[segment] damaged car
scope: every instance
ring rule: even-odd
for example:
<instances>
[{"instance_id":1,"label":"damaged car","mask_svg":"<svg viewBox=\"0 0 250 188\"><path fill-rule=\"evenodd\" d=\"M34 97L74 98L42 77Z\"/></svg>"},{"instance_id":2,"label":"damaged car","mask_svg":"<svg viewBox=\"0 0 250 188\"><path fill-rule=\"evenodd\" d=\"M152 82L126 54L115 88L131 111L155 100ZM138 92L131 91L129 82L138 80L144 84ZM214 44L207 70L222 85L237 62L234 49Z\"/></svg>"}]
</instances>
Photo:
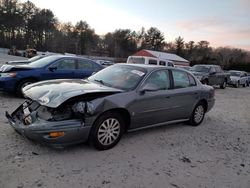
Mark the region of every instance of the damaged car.
<instances>
[{"instance_id":1,"label":"damaged car","mask_svg":"<svg viewBox=\"0 0 250 188\"><path fill-rule=\"evenodd\" d=\"M117 64L106 68L86 79L73 80L69 79L44 81L32 84L24 87L23 92L27 100L12 113L6 112L6 116L13 128L22 135L30 139L56 147L61 147L82 142L89 141L96 148L100 150L110 149L118 143L124 132L137 130L174 123L187 122L192 125L196 126L202 123L205 115L213 106L215 101L214 96L214 89L210 86L204 85L188 71L169 67L132 64Z\"/></svg>"}]
</instances>

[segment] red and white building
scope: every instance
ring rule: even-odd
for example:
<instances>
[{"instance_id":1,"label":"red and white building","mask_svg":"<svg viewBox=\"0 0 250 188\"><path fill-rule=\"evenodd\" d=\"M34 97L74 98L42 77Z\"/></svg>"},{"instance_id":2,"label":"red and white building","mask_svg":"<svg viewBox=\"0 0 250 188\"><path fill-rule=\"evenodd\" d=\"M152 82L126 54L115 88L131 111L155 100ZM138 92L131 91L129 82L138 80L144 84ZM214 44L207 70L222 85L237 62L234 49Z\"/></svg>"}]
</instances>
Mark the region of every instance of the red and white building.
<instances>
[{"instance_id":1,"label":"red and white building","mask_svg":"<svg viewBox=\"0 0 250 188\"><path fill-rule=\"evenodd\" d=\"M141 50L132 55L132 56L149 57L157 58L167 60L168 62L172 62L175 65L186 66L190 66L190 62L187 60L175 54L162 52L149 50L143 50L145 49Z\"/></svg>"}]
</instances>

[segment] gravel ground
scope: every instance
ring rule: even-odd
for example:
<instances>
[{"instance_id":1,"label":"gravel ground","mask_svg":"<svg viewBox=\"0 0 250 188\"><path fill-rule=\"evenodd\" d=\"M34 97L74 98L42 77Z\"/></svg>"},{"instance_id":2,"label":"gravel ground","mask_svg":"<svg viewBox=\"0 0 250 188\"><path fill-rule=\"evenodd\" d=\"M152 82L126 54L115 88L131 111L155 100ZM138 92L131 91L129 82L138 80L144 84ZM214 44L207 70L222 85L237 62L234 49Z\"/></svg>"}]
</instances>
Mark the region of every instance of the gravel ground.
<instances>
[{"instance_id":1,"label":"gravel ground","mask_svg":"<svg viewBox=\"0 0 250 188\"><path fill-rule=\"evenodd\" d=\"M18 134L9 126L3 113L7 110L12 112L23 100L0 92L0 188L28 188L32 187L61 188L75 187L73 188L92 187L162 187L184 188L209 187L222 188L226 187L239 188L250 188L250 115L249 111L250 107L250 87L247 88L236 88L216 89L215 93L216 101L214 108L207 114L202 124L197 127L193 127L183 124L171 125L125 134L122 139L116 147L107 151L97 151L86 144L82 144L70 147L63 150L55 150L48 147L29 141Z\"/></svg>"}]
</instances>

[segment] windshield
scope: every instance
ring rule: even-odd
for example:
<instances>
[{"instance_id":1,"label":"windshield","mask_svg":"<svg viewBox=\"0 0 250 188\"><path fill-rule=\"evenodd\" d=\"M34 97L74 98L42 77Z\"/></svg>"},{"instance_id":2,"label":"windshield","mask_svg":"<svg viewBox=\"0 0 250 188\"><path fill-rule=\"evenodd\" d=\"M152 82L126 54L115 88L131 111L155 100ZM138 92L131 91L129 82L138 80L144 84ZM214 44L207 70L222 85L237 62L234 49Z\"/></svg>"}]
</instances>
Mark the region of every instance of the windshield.
<instances>
[{"instance_id":1,"label":"windshield","mask_svg":"<svg viewBox=\"0 0 250 188\"><path fill-rule=\"evenodd\" d=\"M229 71L230 75L233 76L240 77L241 73L239 72Z\"/></svg>"},{"instance_id":2,"label":"windshield","mask_svg":"<svg viewBox=\"0 0 250 188\"><path fill-rule=\"evenodd\" d=\"M122 65L114 65L104 69L92 76L87 79L91 81L100 83L100 84L119 89L126 90L131 90L135 88L143 78L144 77L146 73L146 69L132 66Z\"/></svg>"},{"instance_id":3,"label":"windshield","mask_svg":"<svg viewBox=\"0 0 250 188\"><path fill-rule=\"evenodd\" d=\"M127 63L134 64L144 64L145 62L145 58L141 57L129 57L129 58Z\"/></svg>"},{"instance_id":4,"label":"windshield","mask_svg":"<svg viewBox=\"0 0 250 188\"><path fill-rule=\"evenodd\" d=\"M43 58L30 63L29 66L36 68L38 68L43 67L56 60L60 58L57 56L47 56L49 57L45 57Z\"/></svg>"},{"instance_id":5,"label":"windshield","mask_svg":"<svg viewBox=\"0 0 250 188\"><path fill-rule=\"evenodd\" d=\"M202 72L209 73L210 69L210 67L209 66L201 65L195 65L189 70L196 72Z\"/></svg>"},{"instance_id":6,"label":"windshield","mask_svg":"<svg viewBox=\"0 0 250 188\"><path fill-rule=\"evenodd\" d=\"M37 55L39 56L35 56L27 60L30 62L33 62L42 58L44 56Z\"/></svg>"}]
</instances>

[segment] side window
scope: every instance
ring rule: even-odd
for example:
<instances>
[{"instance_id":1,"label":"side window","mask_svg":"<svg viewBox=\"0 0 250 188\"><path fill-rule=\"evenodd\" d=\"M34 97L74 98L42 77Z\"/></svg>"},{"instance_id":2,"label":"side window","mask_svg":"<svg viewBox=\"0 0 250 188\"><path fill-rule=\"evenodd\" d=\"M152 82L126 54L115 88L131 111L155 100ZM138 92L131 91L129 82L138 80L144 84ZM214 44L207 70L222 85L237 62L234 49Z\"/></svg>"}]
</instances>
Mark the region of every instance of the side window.
<instances>
[{"instance_id":1,"label":"side window","mask_svg":"<svg viewBox=\"0 0 250 188\"><path fill-rule=\"evenodd\" d=\"M159 65L166 66L166 62L165 61L161 61L160 60Z\"/></svg>"},{"instance_id":2,"label":"side window","mask_svg":"<svg viewBox=\"0 0 250 188\"><path fill-rule=\"evenodd\" d=\"M74 59L64 59L60 60L53 64L52 66L57 68L57 70L69 70L76 69L76 64Z\"/></svg>"},{"instance_id":3,"label":"side window","mask_svg":"<svg viewBox=\"0 0 250 188\"><path fill-rule=\"evenodd\" d=\"M221 71L222 73L221 67L217 66L215 68L216 72L220 73Z\"/></svg>"},{"instance_id":4,"label":"side window","mask_svg":"<svg viewBox=\"0 0 250 188\"><path fill-rule=\"evenodd\" d=\"M210 70L210 72L216 72L216 69L213 67L211 67Z\"/></svg>"},{"instance_id":5,"label":"side window","mask_svg":"<svg viewBox=\"0 0 250 188\"><path fill-rule=\"evenodd\" d=\"M189 74L188 75L190 84L188 85L191 86L196 86L196 82L194 78L194 77Z\"/></svg>"},{"instance_id":6,"label":"side window","mask_svg":"<svg viewBox=\"0 0 250 188\"><path fill-rule=\"evenodd\" d=\"M187 73L183 71L177 70L172 70L173 77L174 83L174 88L185 88L190 86L189 78Z\"/></svg>"},{"instance_id":7,"label":"side window","mask_svg":"<svg viewBox=\"0 0 250 188\"><path fill-rule=\"evenodd\" d=\"M157 61L155 60L149 59L149 63L147 64L156 65L157 65Z\"/></svg>"},{"instance_id":8,"label":"side window","mask_svg":"<svg viewBox=\"0 0 250 188\"><path fill-rule=\"evenodd\" d=\"M159 90L164 90L169 89L170 85L169 74L169 72L165 70L159 70L161 71L156 71L150 74L150 75L145 82L144 85L149 84L150 84L155 87L161 89Z\"/></svg>"},{"instance_id":9,"label":"side window","mask_svg":"<svg viewBox=\"0 0 250 188\"><path fill-rule=\"evenodd\" d=\"M168 66L174 67L174 64L169 62L168 61Z\"/></svg>"},{"instance_id":10,"label":"side window","mask_svg":"<svg viewBox=\"0 0 250 188\"><path fill-rule=\"evenodd\" d=\"M83 59L79 59L81 60L78 60L78 69L94 69L92 62L86 59L87 60Z\"/></svg>"}]
</instances>

